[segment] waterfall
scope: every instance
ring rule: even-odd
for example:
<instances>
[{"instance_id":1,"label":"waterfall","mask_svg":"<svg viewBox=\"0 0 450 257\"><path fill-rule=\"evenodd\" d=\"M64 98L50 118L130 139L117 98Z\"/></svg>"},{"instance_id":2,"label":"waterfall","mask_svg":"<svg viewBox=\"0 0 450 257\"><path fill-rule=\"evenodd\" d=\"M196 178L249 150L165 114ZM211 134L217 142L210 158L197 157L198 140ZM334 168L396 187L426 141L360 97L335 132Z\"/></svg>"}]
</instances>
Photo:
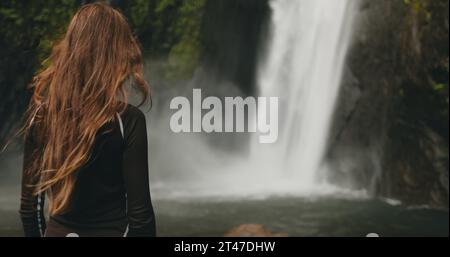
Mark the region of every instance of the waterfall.
<instances>
[{"instance_id":1,"label":"waterfall","mask_svg":"<svg viewBox=\"0 0 450 257\"><path fill-rule=\"evenodd\" d=\"M328 169L323 161L328 145L328 136L348 49L350 44L356 10L357 0L271 0L270 34L258 65L257 78L259 97L278 97L279 102L278 111L278 142L271 144L261 144L258 140L261 134L255 133L250 134L250 153L244 154L246 150L231 152L218 148L212 141L205 141L205 134L174 134L154 133L160 142L155 148L154 159L152 167L160 173L160 179L152 187L158 191L159 196L174 198L195 196L260 197L267 197L275 195L292 195L301 196L334 195L338 193L354 193L324 182L322 178ZM216 135L243 139L239 143L243 149L247 149L247 135L242 135L221 133ZM167 122L153 122L152 131L167 131ZM193 80L196 87L203 80L201 76ZM268 114L258 108L258 116ZM226 92L233 88L226 83Z\"/></svg>"},{"instance_id":2,"label":"waterfall","mask_svg":"<svg viewBox=\"0 0 450 257\"><path fill-rule=\"evenodd\" d=\"M290 179L294 179L302 189L314 188L321 180L321 171L325 170L323 163L328 143L328 136L342 77L347 52L351 41L352 29L358 0L271 0L271 6L272 14L269 40L265 55L259 69L258 76L259 92L261 96L278 96L280 101L279 114L279 140L277 144L272 146L262 146L254 145L251 160L258 161L266 160L271 162L265 168L268 173L275 172L281 172Z\"/></svg>"}]
</instances>

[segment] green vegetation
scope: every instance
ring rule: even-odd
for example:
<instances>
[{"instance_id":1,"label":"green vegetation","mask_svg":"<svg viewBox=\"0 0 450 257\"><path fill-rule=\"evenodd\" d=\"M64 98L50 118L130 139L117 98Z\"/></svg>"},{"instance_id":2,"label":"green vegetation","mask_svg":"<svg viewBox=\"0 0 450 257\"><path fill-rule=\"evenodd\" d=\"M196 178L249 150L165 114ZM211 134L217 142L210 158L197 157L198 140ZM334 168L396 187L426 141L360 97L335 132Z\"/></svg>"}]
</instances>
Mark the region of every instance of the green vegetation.
<instances>
[{"instance_id":1,"label":"green vegetation","mask_svg":"<svg viewBox=\"0 0 450 257\"><path fill-rule=\"evenodd\" d=\"M28 101L28 93L24 90L39 67L41 62L47 57L50 52L53 42L60 37L63 32L66 25L76 8L74 1L64 0L33 1L9 0L11 1L0 1L0 94L1 98L0 105L0 115L1 119L0 128L0 140L12 134L14 125L11 120L19 120Z\"/></svg>"},{"instance_id":2,"label":"green vegetation","mask_svg":"<svg viewBox=\"0 0 450 257\"><path fill-rule=\"evenodd\" d=\"M194 68L196 67L201 56L200 31L204 7L206 0L192 0L188 1L178 0L159 0L153 1L139 0L134 2L124 10L143 45L145 49L150 56L161 55L168 58L168 62L166 66L165 79L169 79L189 78L192 74Z\"/></svg>"},{"instance_id":3,"label":"green vegetation","mask_svg":"<svg viewBox=\"0 0 450 257\"><path fill-rule=\"evenodd\" d=\"M0 32L2 45L12 49L23 49L35 51L40 60L44 59L49 53L54 41L62 35L66 26L76 9L74 1L66 0L32 1L27 1L13 0L11 1L3 1L0 5ZM8 53L2 53L2 59Z\"/></svg>"},{"instance_id":4,"label":"green vegetation","mask_svg":"<svg viewBox=\"0 0 450 257\"><path fill-rule=\"evenodd\" d=\"M157 57L169 57L167 68L167 78L185 78L191 75L201 55L200 36L200 28L203 8L206 1L202 0L185 1L181 0L137 0L124 3L119 6L128 18L134 31L141 41L146 55ZM13 0L1 3L0 8L1 21L0 34L2 38L2 44L15 49L30 49L36 53L37 59L41 62L48 56L55 41L62 36L70 19L78 7L74 0L26 1ZM6 51L2 53L2 57L7 59L8 54Z\"/></svg>"},{"instance_id":5,"label":"green vegetation","mask_svg":"<svg viewBox=\"0 0 450 257\"><path fill-rule=\"evenodd\" d=\"M448 1L424 0L403 0L410 8L405 17L405 30L402 34L402 39L404 43L402 63L405 77L409 79L408 83L404 83L401 89L405 92L402 102L405 106L406 114L405 118L417 124L422 123L432 128L443 136L448 139L448 105L449 71L448 20Z\"/></svg>"}]
</instances>

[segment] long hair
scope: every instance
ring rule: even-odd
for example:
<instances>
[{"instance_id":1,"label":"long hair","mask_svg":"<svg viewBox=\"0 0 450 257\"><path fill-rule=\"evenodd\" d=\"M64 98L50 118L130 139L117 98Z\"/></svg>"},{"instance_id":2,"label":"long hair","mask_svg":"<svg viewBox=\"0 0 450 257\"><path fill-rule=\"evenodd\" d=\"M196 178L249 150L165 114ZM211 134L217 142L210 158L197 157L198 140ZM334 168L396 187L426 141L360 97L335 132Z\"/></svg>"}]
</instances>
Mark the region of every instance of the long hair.
<instances>
[{"instance_id":1,"label":"long hair","mask_svg":"<svg viewBox=\"0 0 450 257\"><path fill-rule=\"evenodd\" d=\"M104 125L115 120L118 113L122 113L127 105L127 82L132 81L143 94L143 104L149 96L149 87L143 78L143 68L141 50L124 16L118 11L104 3L94 3L83 6L73 17L62 40L55 45L48 60L49 65L34 77L30 87L34 90L27 112L23 130L25 137L32 136L39 143L41 148L33 154L32 166L27 167L27 175L39 177L39 183L35 185L35 194L48 192L50 200L49 209L51 214L64 213L69 207L70 197L76 181L76 171L89 161L97 131Z\"/></svg>"}]
</instances>

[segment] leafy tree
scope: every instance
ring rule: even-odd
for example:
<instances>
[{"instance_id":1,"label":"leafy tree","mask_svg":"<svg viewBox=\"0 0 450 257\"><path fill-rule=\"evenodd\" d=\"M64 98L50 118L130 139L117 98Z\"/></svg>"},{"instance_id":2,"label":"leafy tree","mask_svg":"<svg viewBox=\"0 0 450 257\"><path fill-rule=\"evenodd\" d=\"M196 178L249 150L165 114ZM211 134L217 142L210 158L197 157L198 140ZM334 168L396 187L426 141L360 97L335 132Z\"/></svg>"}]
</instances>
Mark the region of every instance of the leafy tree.
<instances>
[{"instance_id":1,"label":"leafy tree","mask_svg":"<svg viewBox=\"0 0 450 257\"><path fill-rule=\"evenodd\" d=\"M28 101L28 96L25 89L40 64L49 53L53 43L63 32L66 25L76 8L75 2L68 0L50 0L46 1L40 0L33 1L29 0L0 1L0 94L1 98L0 105L0 141L14 129L15 122L10 122L19 120Z\"/></svg>"}]
</instances>

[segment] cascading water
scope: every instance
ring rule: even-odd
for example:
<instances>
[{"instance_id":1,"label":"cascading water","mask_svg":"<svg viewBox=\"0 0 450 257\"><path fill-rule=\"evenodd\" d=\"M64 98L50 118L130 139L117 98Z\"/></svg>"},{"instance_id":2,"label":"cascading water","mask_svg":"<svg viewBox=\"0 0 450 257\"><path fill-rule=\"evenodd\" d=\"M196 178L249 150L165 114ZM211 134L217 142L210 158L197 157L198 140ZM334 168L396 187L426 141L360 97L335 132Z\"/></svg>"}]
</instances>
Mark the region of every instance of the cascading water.
<instances>
[{"instance_id":1,"label":"cascading water","mask_svg":"<svg viewBox=\"0 0 450 257\"><path fill-rule=\"evenodd\" d=\"M277 144L261 150L261 146L254 146L251 159L255 161L270 160L270 172L278 172L283 171L291 179L295 179L298 186L304 190L313 189L320 181L320 171L325 169L322 165L328 142L328 136L335 105L341 82L347 52L350 44L357 1L353 0L271 0L271 7L272 11L270 39L265 58L260 67L258 81L261 96L278 96L280 101L279 114L279 140Z\"/></svg>"},{"instance_id":2,"label":"cascading water","mask_svg":"<svg viewBox=\"0 0 450 257\"><path fill-rule=\"evenodd\" d=\"M229 151L221 151L209 142L205 143L203 135L169 134L163 138L163 133L152 133L158 136L159 145L155 148L157 153L163 153L165 148L177 158L175 162L172 155L154 155L153 168L161 173L160 178L154 186L164 197L203 196L214 196L261 197L275 195L295 195L308 196L335 193L337 189L320 180L319 174L326 169L323 163L328 141L328 134L341 81L346 56L350 43L358 0L271 0L271 29L265 55L258 68L258 92L260 96L279 97L279 131L278 142L271 144L260 144L258 140L260 135L252 134L254 140L250 140L250 154L245 156L241 151L235 156ZM167 131L167 121L154 123L160 126L152 131ZM249 141L242 139L242 145Z\"/></svg>"}]
</instances>

